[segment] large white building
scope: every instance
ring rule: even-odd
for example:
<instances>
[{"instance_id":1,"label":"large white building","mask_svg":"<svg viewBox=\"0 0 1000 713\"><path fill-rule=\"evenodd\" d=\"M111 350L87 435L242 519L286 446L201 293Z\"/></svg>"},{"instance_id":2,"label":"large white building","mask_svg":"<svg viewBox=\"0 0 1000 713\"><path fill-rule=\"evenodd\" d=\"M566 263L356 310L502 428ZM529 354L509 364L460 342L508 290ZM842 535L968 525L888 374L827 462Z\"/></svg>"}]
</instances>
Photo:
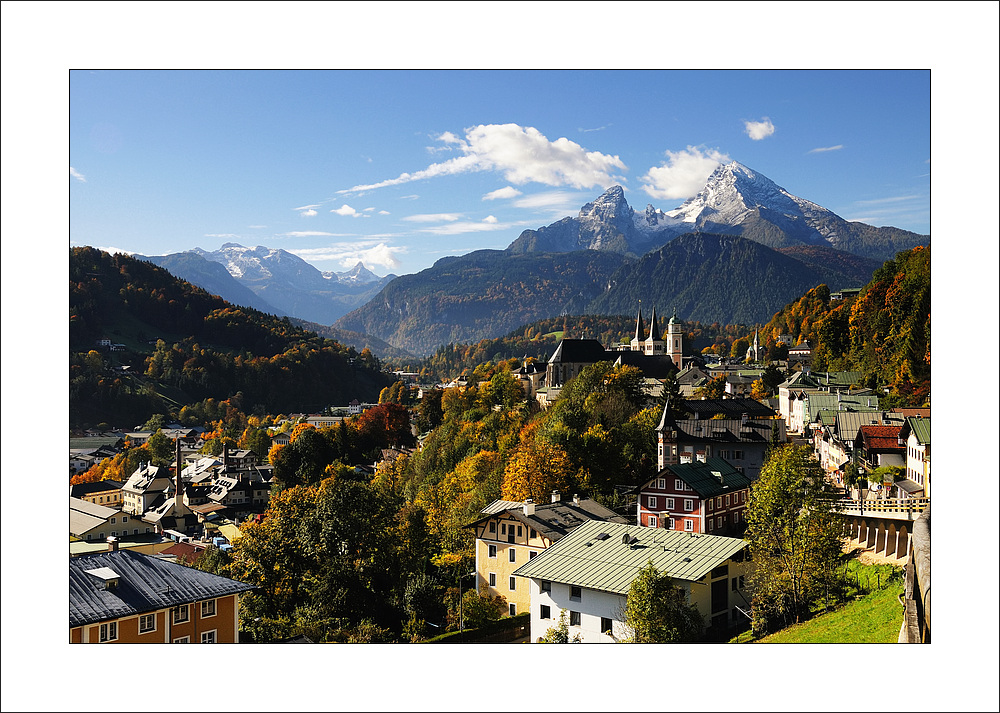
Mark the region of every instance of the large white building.
<instances>
[{"instance_id":1,"label":"large white building","mask_svg":"<svg viewBox=\"0 0 1000 713\"><path fill-rule=\"evenodd\" d=\"M561 611L566 609L570 636L586 643L613 642L629 637L623 614L630 585L642 569L651 561L656 569L669 575L701 613L706 625L725 628L739 622L749 610L750 595L745 588L745 578L750 566L743 556L746 543L740 539L594 521L581 525L568 535L517 569L513 574L530 580L530 640L536 642L558 624Z\"/></svg>"}]
</instances>

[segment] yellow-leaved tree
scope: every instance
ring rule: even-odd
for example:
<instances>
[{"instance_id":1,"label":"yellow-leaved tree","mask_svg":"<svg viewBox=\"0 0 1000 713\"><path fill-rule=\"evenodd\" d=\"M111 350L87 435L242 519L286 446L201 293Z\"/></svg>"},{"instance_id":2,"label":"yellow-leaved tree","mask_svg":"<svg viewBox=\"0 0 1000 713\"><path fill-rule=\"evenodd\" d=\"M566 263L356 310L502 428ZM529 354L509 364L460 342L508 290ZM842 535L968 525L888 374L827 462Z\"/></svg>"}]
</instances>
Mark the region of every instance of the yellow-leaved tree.
<instances>
[{"instance_id":1,"label":"yellow-leaved tree","mask_svg":"<svg viewBox=\"0 0 1000 713\"><path fill-rule=\"evenodd\" d=\"M520 442L506 465L502 482L501 497L506 500L523 501L530 498L538 502L545 502L553 490L565 492L571 488L572 463L564 448L537 437L539 421L535 421L521 429Z\"/></svg>"}]
</instances>

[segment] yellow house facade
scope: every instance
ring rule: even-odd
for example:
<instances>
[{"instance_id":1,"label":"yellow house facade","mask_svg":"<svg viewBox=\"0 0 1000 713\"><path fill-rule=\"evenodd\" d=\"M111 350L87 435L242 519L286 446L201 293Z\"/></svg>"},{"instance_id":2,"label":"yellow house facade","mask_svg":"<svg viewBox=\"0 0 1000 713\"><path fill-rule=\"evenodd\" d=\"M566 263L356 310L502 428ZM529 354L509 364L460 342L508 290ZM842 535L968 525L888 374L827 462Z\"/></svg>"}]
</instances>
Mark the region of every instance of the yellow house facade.
<instances>
[{"instance_id":1,"label":"yellow house facade","mask_svg":"<svg viewBox=\"0 0 1000 713\"><path fill-rule=\"evenodd\" d=\"M593 500L576 497L564 501L556 491L549 504L537 505L531 501L521 502L497 500L484 510L484 516L467 527L474 529L476 540L476 589L481 595L502 596L508 604L508 615L512 616L528 611L530 603L530 594L527 580L513 574L516 570L584 522L598 520L625 523L626 519Z\"/></svg>"}]
</instances>

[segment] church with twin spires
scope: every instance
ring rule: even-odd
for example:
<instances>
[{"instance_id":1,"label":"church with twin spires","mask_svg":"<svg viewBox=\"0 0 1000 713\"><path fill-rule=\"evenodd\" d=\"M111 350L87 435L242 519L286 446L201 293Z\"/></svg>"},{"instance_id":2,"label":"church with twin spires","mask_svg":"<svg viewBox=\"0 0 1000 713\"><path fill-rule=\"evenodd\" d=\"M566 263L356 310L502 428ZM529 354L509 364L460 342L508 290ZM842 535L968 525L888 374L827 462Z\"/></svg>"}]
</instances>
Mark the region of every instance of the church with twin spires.
<instances>
[{"instance_id":1,"label":"church with twin spires","mask_svg":"<svg viewBox=\"0 0 1000 713\"><path fill-rule=\"evenodd\" d=\"M648 356L660 356L667 355L679 371L682 367L682 323L677 319L675 311L668 324L668 330L665 338L661 337L659 325L654 306L650 319L650 326L647 333L640 306L637 314L635 332L631 341L628 345L630 351L643 353Z\"/></svg>"}]
</instances>

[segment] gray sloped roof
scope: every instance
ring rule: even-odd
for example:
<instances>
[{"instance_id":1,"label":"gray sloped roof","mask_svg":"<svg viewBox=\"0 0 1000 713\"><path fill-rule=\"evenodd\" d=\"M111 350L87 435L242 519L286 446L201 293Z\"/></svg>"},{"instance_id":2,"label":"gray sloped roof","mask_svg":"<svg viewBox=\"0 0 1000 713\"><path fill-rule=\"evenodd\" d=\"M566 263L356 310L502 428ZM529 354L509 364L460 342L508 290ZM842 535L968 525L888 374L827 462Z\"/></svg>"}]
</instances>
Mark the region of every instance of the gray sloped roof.
<instances>
[{"instance_id":1,"label":"gray sloped roof","mask_svg":"<svg viewBox=\"0 0 1000 713\"><path fill-rule=\"evenodd\" d=\"M657 570L679 580L696 581L745 547L746 543L741 539L595 521L583 524L567 536L516 570L515 575L626 595L637 573L651 561ZM624 534L636 540L631 544L623 544Z\"/></svg>"},{"instance_id":2,"label":"gray sloped roof","mask_svg":"<svg viewBox=\"0 0 1000 713\"><path fill-rule=\"evenodd\" d=\"M593 363L615 359L615 353L607 352L604 347L599 341L591 339L561 339L548 363Z\"/></svg>"},{"instance_id":3,"label":"gray sloped roof","mask_svg":"<svg viewBox=\"0 0 1000 713\"><path fill-rule=\"evenodd\" d=\"M70 626L74 627L222 596L250 591L255 588L251 585L131 551L121 550L71 558L69 562L70 584ZM118 575L119 583L115 589L105 589L101 579L86 572L106 568Z\"/></svg>"},{"instance_id":4,"label":"gray sloped roof","mask_svg":"<svg viewBox=\"0 0 1000 713\"><path fill-rule=\"evenodd\" d=\"M514 507L502 507L466 526L472 527L495 516L499 512L504 512L514 519L535 530L542 536L553 542L560 539L583 523L594 520L618 523L625 523L626 519L592 499L582 498L577 503L567 499L553 503L535 505L534 515L524 515L523 503L513 503ZM511 501L495 501L494 505Z\"/></svg>"},{"instance_id":5,"label":"gray sloped roof","mask_svg":"<svg viewBox=\"0 0 1000 713\"><path fill-rule=\"evenodd\" d=\"M668 465L655 477L663 477L664 473L678 477L688 485L702 498L708 498L745 489L751 487L751 481L747 476L735 469L732 465L722 458L708 458L705 462L697 461L687 463ZM654 478L646 481L646 486L651 482Z\"/></svg>"}]
</instances>

